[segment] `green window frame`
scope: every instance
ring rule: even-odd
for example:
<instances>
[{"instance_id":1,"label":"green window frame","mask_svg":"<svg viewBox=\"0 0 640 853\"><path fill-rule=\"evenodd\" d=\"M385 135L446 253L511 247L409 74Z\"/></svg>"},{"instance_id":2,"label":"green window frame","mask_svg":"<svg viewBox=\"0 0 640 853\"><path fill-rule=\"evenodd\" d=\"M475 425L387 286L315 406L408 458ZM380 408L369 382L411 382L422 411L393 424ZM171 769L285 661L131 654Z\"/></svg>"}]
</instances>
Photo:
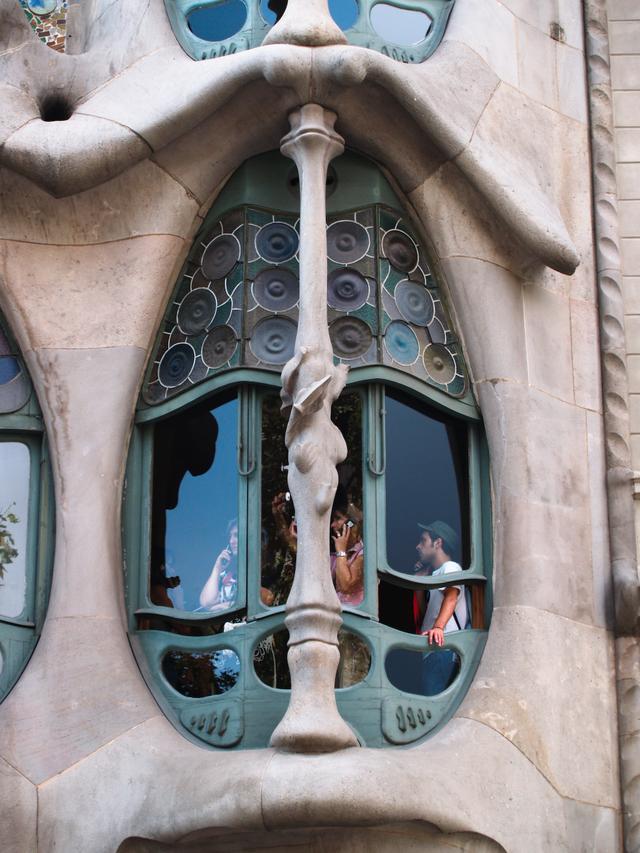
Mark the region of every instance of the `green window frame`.
<instances>
[{"instance_id":1,"label":"green window frame","mask_svg":"<svg viewBox=\"0 0 640 853\"><path fill-rule=\"evenodd\" d=\"M432 55L442 40L455 0L357 0L357 10L344 30L347 41L351 44L374 50L401 62L410 63L420 63ZM204 60L236 53L260 46L275 22L275 15L268 10L266 0L165 0L166 12L177 39L184 51L194 60ZM389 6L400 12L421 13L428 18L428 31L416 44L400 45L379 34L371 21L371 14L377 6ZM213 40L198 36L189 25L189 15L210 9L217 10L233 4L238 7L244 6L244 20L232 34Z\"/></svg>"},{"instance_id":2,"label":"green window frame","mask_svg":"<svg viewBox=\"0 0 640 853\"><path fill-rule=\"evenodd\" d=\"M280 392L280 369L243 365L240 353L248 334L239 328L234 360L164 391L164 398L157 393L159 369L177 322L189 259L179 280L146 375L131 442L126 478L123 519L127 602L131 643L147 682L169 718L191 741L211 747L263 748L288 705L289 690L270 687L257 676L253 659L267 638L284 629L285 605L268 608L261 600L261 538L265 507L261 507L262 481L262 400ZM367 644L370 656L369 675L352 686L336 688L338 707L363 744L374 747L408 745L436 732L454 714L474 674L484 647L491 613L491 523L488 454L480 414L468 388L439 383L375 359L352 368L344 394L359 393L362 403L362 489L363 495L365 596L360 606L343 606L344 628ZM226 616L153 604L149 588L152 534L154 432L158 425L203 405L212 406L235 391L238 401L236 432L238 497L238 590L233 612L246 619L231 630L220 631ZM425 416L446 417L460 424L466 435L466 478L470 556L468 567L444 580L405 574L389 565L386 540L385 395L398 393L414 401ZM474 627L447 635L447 644L458 656L460 670L453 684L434 697L395 688L384 668L389 651L400 650L420 655L425 652L425 638L380 622L378 604L379 581L407 590L433 589L463 583L473 590ZM290 177L291 165L272 153L250 160L234 177L212 209L193 245L199 258L212 227L229 211L247 203L254 210L271 201L274 222L294 212L297 201ZM336 162L328 210L328 222L340 221L341 211L368 203L392 205L398 213L403 209L377 168L354 155L346 154ZM233 652L241 663L236 683L220 695L186 696L173 687L162 670L168 655L212 656ZM462 351L453 338L453 352Z\"/></svg>"},{"instance_id":3,"label":"green window frame","mask_svg":"<svg viewBox=\"0 0 640 853\"><path fill-rule=\"evenodd\" d=\"M0 445L17 444L26 448L29 462L27 505L27 526L25 540L26 551L24 564L25 578L24 605L22 611L13 615L0 615L0 702L6 697L22 673L37 643L44 622L48 600L53 560L54 530L54 502L50 462L41 412L23 361L19 356L17 346L0 314L0 336L8 345L11 354L1 357L14 359L20 370L20 379L24 384L24 396L22 404L0 415ZM0 506L5 537L15 533L14 526L7 518L10 507ZM13 567L10 560L4 571L9 573ZM0 406L2 406L2 386L0 386Z\"/></svg>"}]
</instances>

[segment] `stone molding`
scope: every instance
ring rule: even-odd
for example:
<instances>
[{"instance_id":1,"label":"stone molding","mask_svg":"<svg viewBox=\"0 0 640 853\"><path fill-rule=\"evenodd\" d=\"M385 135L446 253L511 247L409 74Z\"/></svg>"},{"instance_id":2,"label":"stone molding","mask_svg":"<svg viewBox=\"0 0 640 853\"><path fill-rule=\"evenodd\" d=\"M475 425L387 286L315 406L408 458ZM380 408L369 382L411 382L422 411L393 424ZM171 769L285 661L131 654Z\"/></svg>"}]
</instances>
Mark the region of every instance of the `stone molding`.
<instances>
[{"instance_id":1,"label":"stone molding","mask_svg":"<svg viewBox=\"0 0 640 853\"><path fill-rule=\"evenodd\" d=\"M606 0L585 0L585 26L591 130L593 193L597 282L600 311L600 338L603 391L610 550L614 595L616 642L616 665L620 751L620 767L625 851L640 851L640 793L636 784L640 774L640 733L637 729L636 695L638 691L639 653L637 639L640 614L640 590L638 578L633 498L637 496L637 474L631 467L629 406L621 265L620 260L617 207L616 162Z\"/></svg>"}]
</instances>

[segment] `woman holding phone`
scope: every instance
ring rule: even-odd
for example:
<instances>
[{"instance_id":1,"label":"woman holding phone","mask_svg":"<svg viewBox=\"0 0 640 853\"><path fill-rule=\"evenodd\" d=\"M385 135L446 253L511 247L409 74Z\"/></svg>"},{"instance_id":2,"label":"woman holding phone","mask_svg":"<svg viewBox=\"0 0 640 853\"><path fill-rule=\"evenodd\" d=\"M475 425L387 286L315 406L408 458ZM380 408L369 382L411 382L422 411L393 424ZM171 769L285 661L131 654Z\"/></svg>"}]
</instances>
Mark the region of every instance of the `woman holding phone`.
<instances>
[{"instance_id":1,"label":"woman holding phone","mask_svg":"<svg viewBox=\"0 0 640 853\"><path fill-rule=\"evenodd\" d=\"M238 528L237 519L232 519L227 527L228 545L220 552L215 561L210 575L200 594L200 605L205 609L212 612L224 611L231 608L235 603L237 591L237 580Z\"/></svg>"}]
</instances>

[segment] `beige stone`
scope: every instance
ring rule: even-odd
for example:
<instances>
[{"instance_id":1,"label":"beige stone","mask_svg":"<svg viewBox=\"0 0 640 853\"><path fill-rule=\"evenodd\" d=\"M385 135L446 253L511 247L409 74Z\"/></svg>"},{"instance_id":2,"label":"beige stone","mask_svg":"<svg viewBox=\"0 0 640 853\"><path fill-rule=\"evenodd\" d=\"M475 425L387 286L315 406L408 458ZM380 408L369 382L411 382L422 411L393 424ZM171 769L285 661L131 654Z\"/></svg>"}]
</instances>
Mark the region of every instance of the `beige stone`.
<instances>
[{"instance_id":1,"label":"beige stone","mask_svg":"<svg viewBox=\"0 0 640 853\"><path fill-rule=\"evenodd\" d=\"M524 315L528 372L530 383L540 389L567 401L573 401L574 397L571 345L571 319L569 302L564 296L551 293L544 288L527 283L523 290ZM589 362L586 366L591 375L598 369L593 360L593 352L588 352Z\"/></svg>"},{"instance_id":2,"label":"beige stone","mask_svg":"<svg viewBox=\"0 0 640 853\"><path fill-rule=\"evenodd\" d=\"M617 166L617 177L619 196L622 199L640 199L640 164L632 163L634 164L621 164Z\"/></svg>"},{"instance_id":3,"label":"beige stone","mask_svg":"<svg viewBox=\"0 0 640 853\"><path fill-rule=\"evenodd\" d=\"M591 552L593 579L593 608L595 625L611 630L614 623L612 588L612 578L608 518L607 496L605 491L606 475L604 444L604 425L602 416L595 412L586 412L587 428L587 441L591 535Z\"/></svg>"},{"instance_id":4,"label":"beige stone","mask_svg":"<svg viewBox=\"0 0 640 853\"><path fill-rule=\"evenodd\" d=\"M597 307L591 303L580 300L570 300L573 385L576 404L585 408L601 412L602 406L601 379L599 360L597 356L599 340Z\"/></svg>"},{"instance_id":5,"label":"beige stone","mask_svg":"<svg viewBox=\"0 0 640 853\"><path fill-rule=\"evenodd\" d=\"M556 45L556 61L558 81L558 104L560 111L569 117L586 125L588 118L588 113L586 93L586 87L580 84L585 80L586 71L584 54L579 50L566 44L559 42Z\"/></svg>"},{"instance_id":6,"label":"beige stone","mask_svg":"<svg viewBox=\"0 0 640 853\"><path fill-rule=\"evenodd\" d=\"M66 198L56 199L27 179L8 169L0 169L0 238L28 243L45 243L61 245L78 245L110 242L152 234L164 234L185 237L191 235L198 208L189 191L168 175L162 167L145 160L99 187Z\"/></svg>"},{"instance_id":7,"label":"beige stone","mask_svg":"<svg viewBox=\"0 0 640 853\"><path fill-rule=\"evenodd\" d=\"M442 263L452 296L456 316L469 356L469 364L475 382L507 379L527 383L526 349L521 280L499 266L475 259L453 257Z\"/></svg>"},{"instance_id":8,"label":"beige stone","mask_svg":"<svg viewBox=\"0 0 640 853\"><path fill-rule=\"evenodd\" d=\"M640 15L638 15L638 19L634 21L629 20L623 21L611 20L609 27L609 43L611 55L618 54L640 54Z\"/></svg>"},{"instance_id":9,"label":"beige stone","mask_svg":"<svg viewBox=\"0 0 640 853\"><path fill-rule=\"evenodd\" d=\"M52 618L48 620L33 657L18 683L0 708L0 755L34 783L39 784L61 773L144 721L158 714L158 709L143 681L126 638L121 618ZM75 814L77 810L70 801L69 806Z\"/></svg>"},{"instance_id":10,"label":"beige stone","mask_svg":"<svg viewBox=\"0 0 640 853\"><path fill-rule=\"evenodd\" d=\"M187 247L182 239L173 236L154 235L122 241L77 247L37 245L7 241L0 245L0 256L5 289L13 301L24 328L26 349L51 348L139 346L144 350L148 347L178 271L176 267Z\"/></svg>"},{"instance_id":11,"label":"beige stone","mask_svg":"<svg viewBox=\"0 0 640 853\"><path fill-rule=\"evenodd\" d=\"M621 237L634 237L640 235L640 200L623 200L618 203L619 225L619 232Z\"/></svg>"},{"instance_id":12,"label":"beige stone","mask_svg":"<svg viewBox=\"0 0 640 853\"><path fill-rule=\"evenodd\" d=\"M640 91L634 92L633 91L627 92L613 92L615 122L618 127L640 126Z\"/></svg>"},{"instance_id":13,"label":"beige stone","mask_svg":"<svg viewBox=\"0 0 640 853\"><path fill-rule=\"evenodd\" d=\"M615 752L616 736L613 694L612 650L606 635L602 630L584 626L531 607L512 608L496 607L489 639L477 677L458 712L459 716L477 720L499 732L525 754L545 777L563 796L595 805L617 808L618 804ZM602 684L609 685L607 690L596 689Z\"/></svg>"},{"instance_id":14,"label":"beige stone","mask_svg":"<svg viewBox=\"0 0 640 853\"><path fill-rule=\"evenodd\" d=\"M92 116L76 113L66 121L43 122L39 119L35 119L18 129L6 140L2 149L2 161L11 168L36 181L53 195L60 196L82 191L112 178L123 170L123 162L128 166L145 158L150 149L140 136L119 123Z\"/></svg>"},{"instance_id":15,"label":"beige stone","mask_svg":"<svg viewBox=\"0 0 640 853\"><path fill-rule=\"evenodd\" d=\"M640 315L625 316L625 336L627 344L627 354L640 355Z\"/></svg>"},{"instance_id":16,"label":"beige stone","mask_svg":"<svg viewBox=\"0 0 640 853\"><path fill-rule=\"evenodd\" d=\"M501 79L517 87L518 81L518 66L515 18L498 0L472 0L464 4L455 6L444 37L445 41L460 41L472 47L487 63Z\"/></svg>"},{"instance_id":17,"label":"beige stone","mask_svg":"<svg viewBox=\"0 0 640 853\"><path fill-rule=\"evenodd\" d=\"M535 100L555 110L558 106L558 95L555 68L555 62L556 54L554 41L545 33L519 20L517 26L519 73L519 86L521 90Z\"/></svg>"},{"instance_id":18,"label":"beige stone","mask_svg":"<svg viewBox=\"0 0 640 853\"><path fill-rule=\"evenodd\" d=\"M93 853L111 853L129 836L144 836L169 842L201 829L212 827L241 827L247 830L263 827L260 792L262 776L273 755L269 750L246 752L210 752L185 741L163 717L156 717L115 738L39 788L39 842L43 850L89 850Z\"/></svg>"},{"instance_id":19,"label":"beige stone","mask_svg":"<svg viewBox=\"0 0 640 853\"><path fill-rule=\"evenodd\" d=\"M611 81L614 89L640 89L640 66L636 55L611 56Z\"/></svg>"},{"instance_id":20,"label":"beige stone","mask_svg":"<svg viewBox=\"0 0 640 853\"><path fill-rule=\"evenodd\" d=\"M637 19L638 15L638 10L636 0L607 0L607 12L608 16L611 21L620 20L628 21Z\"/></svg>"},{"instance_id":21,"label":"beige stone","mask_svg":"<svg viewBox=\"0 0 640 853\"><path fill-rule=\"evenodd\" d=\"M640 314L640 277L625 276L623 279L623 284L625 311L628 314Z\"/></svg>"},{"instance_id":22,"label":"beige stone","mask_svg":"<svg viewBox=\"0 0 640 853\"><path fill-rule=\"evenodd\" d=\"M621 242L622 268L625 275L636 276L640 275L640 236L632 238L623 238Z\"/></svg>"},{"instance_id":23,"label":"beige stone","mask_svg":"<svg viewBox=\"0 0 640 853\"><path fill-rule=\"evenodd\" d=\"M622 163L626 162L635 163L640 160L640 128L618 128L615 134L616 142L617 162Z\"/></svg>"},{"instance_id":24,"label":"beige stone","mask_svg":"<svg viewBox=\"0 0 640 853\"><path fill-rule=\"evenodd\" d=\"M37 853L37 794L35 786L7 762L0 758L0 800L2 804L2 845L3 853Z\"/></svg>"}]
</instances>

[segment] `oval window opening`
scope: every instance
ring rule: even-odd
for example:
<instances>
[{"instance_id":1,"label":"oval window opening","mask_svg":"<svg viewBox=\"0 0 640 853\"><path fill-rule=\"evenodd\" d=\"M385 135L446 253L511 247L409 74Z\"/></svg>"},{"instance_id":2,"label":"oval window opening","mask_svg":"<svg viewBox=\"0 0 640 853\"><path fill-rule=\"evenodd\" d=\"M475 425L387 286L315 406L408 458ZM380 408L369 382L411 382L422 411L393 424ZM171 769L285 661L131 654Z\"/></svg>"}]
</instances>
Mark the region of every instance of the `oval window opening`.
<instances>
[{"instance_id":1,"label":"oval window opening","mask_svg":"<svg viewBox=\"0 0 640 853\"><path fill-rule=\"evenodd\" d=\"M425 696L435 696L447 689L456 679L460 673L461 661L457 653L447 648L424 652L398 648L393 648L387 655L385 661L385 672L392 685L403 692Z\"/></svg>"},{"instance_id":2,"label":"oval window opening","mask_svg":"<svg viewBox=\"0 0 640 853\"><path fill-rule=\"evenodd\" d=\"M365 679L371 669L371 654L367 643L357 635L348 631L340 630L338 634L338 642L340 657L335 683L336 688L347 688L358 684Z\"/></svg>"},{"instance_id":3,"label":"oval window opening","mask_svg":"<svg viewBox=\"0 0 640 853\"><path fill-rule=\"evenodd\" d=\"M336 24L344 31L353 27L357 20L358 16L358 3L354 0L329 0L329 10L332 17Z\"/></svg>"},{"instance_id":4,"label":"oval window opening","mask_svg":"<svg viewBox=\"0 0 640 853\"><path fill-rule=\"evenodd\" d=\"M247 8L241 0L224 0L213 5L196 9L187 16L188 27L196 36L206 41L217 42L230 38L243 28L247 18Z\"/></svg>"},{"instance_id":5,"label":"oval window opening","mask_svg":"<svg viewBox=\"0 0 640 853\"><path fill-rule=\"evenodd\" d=\"M287 659L289 632L285 629L265 637L259 641L254 650L253 659L254 669L257 676L263 683L274 689L287 690L291 688L290 674Z\"/></svg>"},{"instance_id":6,"label":"oval window opening","mask_svg":"<svg viewBox=\"0 0 640 853\"><path fill-rule=\"evenodd\" d=\"M165 654L162 663L163 675L172 687L182 695L191 698L202 698L225 693L237 683L240 672L240 661L238 655L232 650L228 648L206 653L198 653L174 650Z\"/></svg>"},{"instance_id":7,"label":"oval window opening","mask_svg":"<svg viewBox=\"0 0 640 853\"><path fill-rule=\"evenodd\" d=\"M417 45L425 39L431 27L431 20L427 14L421 11L404 9L385 3L376 4L370 14L371 25L377 34L386 41L399 45L406 46Z\"/></svg>"}]
</instances>

